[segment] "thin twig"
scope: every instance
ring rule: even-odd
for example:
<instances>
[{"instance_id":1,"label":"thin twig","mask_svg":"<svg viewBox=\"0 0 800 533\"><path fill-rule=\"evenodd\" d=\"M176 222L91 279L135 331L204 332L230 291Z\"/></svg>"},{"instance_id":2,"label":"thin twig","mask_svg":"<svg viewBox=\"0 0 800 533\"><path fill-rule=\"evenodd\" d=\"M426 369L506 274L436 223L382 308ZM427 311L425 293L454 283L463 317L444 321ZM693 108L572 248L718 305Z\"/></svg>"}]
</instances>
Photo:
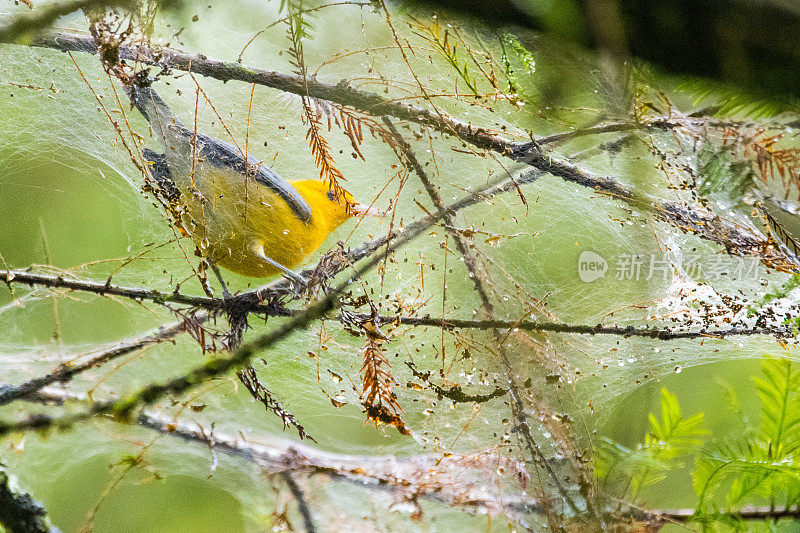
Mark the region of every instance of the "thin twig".
<instances>
[{"instance_id":1,"label":"thin twig","mask_svg":"<svg viewBox=\"0 0 800 533\"><path fill-rule=\"evenodd\" d=\"M316 533L316 528L309 507L302 490L288 471L284 471L280 475L285 481L298 505L298 508L302 517L306 533Z\"/></svg>"},{"instance_id":2,"label":"thin twig","mask_svg":"<svg viewBox=\"0 0 800 533\"><path fill-rule=\"evenodd\" d=\"M735 326L727 328L705 329L694 331L683 331L666 328L623 326L590 325L528 320L516 321L493 319L476 320L434 317L381 316L377 317L382 324L391 324L413 326L429 326L449 329L518 329L522 331L596 335L616 335L624 337L642 337L660 340L695 339L720 339L733 336L744 336L767 335L782 339L795 337L791 327L781 325L771 326ZM358 319L365 319L371 316L366 314L353 314Z\"/></svg>"}]
</instances>

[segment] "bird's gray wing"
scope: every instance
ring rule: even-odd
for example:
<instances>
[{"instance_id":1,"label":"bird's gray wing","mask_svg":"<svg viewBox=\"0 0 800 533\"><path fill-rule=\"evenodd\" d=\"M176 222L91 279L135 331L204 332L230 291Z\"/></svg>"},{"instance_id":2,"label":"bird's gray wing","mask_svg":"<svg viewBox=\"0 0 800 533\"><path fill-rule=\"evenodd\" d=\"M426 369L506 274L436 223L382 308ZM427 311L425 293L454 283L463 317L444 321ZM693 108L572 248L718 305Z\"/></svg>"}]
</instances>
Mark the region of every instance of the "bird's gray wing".
<instances>
[{"instance_id":1,"label":"bird's gray wing","mask_svg":"<svg viewBox=\"0 0 800 533\"><path fill-rule=\"evenodd\" d=\"M219 168L230 168L243 175L249 171L251 176L259 183L273 190L288 204L299 219L305 222L311 221L311 209L307 202L293 186L268 167L252 156L248 156L246 166L244 157L237 147L230 143L202 134L197 134L197 145L200 149L199 156L206 162ZM186 130L187 135L193 136L193 133Z\"/></svg>"}]
</instances>

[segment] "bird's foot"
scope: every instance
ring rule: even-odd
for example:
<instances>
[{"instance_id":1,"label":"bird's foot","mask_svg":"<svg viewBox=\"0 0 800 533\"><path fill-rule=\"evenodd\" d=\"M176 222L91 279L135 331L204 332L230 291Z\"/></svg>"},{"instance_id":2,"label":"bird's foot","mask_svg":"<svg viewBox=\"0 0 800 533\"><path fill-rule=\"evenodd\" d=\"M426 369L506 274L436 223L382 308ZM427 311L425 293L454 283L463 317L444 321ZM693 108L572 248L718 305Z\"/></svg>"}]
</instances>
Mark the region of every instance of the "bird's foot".
<instances>
[{"instance_id":1,"label":"bird's foot","mask_svg":"<svg viewBox=\"0 0 800 533\"><path fill-rule=\"evenodd\" d=\"M223 302L224 302L232 298L234 294L230 293L218 267L213 262L209 262L212 270L216 276L221 286L222 290L222 298Z\"/></svg>"}]
</instances>

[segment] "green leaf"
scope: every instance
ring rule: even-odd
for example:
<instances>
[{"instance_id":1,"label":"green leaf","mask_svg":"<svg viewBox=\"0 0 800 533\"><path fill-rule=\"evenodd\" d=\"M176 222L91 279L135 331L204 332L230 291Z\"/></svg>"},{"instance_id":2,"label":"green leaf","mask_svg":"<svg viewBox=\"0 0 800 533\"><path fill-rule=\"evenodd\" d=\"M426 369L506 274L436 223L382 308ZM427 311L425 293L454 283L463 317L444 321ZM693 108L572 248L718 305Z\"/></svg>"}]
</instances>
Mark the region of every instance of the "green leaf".
<instances>
[{"instance_id":1,"label":"green leaf","mask_svg":"<svg viewBox=\"0 0 800 533\"><path fill-rule=\"evenodd\" d=\"M762 364L763 378L753 378L761 403L761 436L766 442L769 456L775 459L783 459L786 447L792 443L797 441L800 434L800 409L798 405L798 393L800 393L800 370L788 357L778 359L765 359Z\"/></svg>"},{"instance_id":2,"label":"green leaf","mask_svg":"<svg viewBox=\"0 0 800 533\"><path fill-rule=\"evenodd\" d=\"M798 106L796 102L790 101L784 101L759 95L745 93L735 87L725 85L701 78L691 78L679 84L678 89L687 93L695 99L695 106L704 100L713 99L720 106L715 115L728 116L734 115L738 117L755 119L772 117L785 112L798 112Z\"/></svg>"},{"instance_id":3,"label":"green leaf","mask_svg":"<svg viewBox=\"0 0 800 533\"><path fill-rule=\"evenodd\" d=\"M702 445L704 437L708 434L707 430L701 427L704 420L704 413L698 413L688 418L684 419L681 412L677 397L664 388L661 388L661 414L662 420L661 424L651 412L649 417L651 434L646 438L646 445L653 450L654 456L663 461L673 460L693 453Z\"/></svg>"}]
</instances>

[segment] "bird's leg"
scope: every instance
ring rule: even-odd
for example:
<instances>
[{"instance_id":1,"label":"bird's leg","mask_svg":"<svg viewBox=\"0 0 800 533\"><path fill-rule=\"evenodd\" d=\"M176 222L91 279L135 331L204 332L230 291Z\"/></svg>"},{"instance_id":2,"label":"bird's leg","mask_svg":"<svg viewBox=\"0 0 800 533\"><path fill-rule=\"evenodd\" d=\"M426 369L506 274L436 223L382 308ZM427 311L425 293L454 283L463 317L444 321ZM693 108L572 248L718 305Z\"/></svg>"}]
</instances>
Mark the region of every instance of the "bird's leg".
<instances>
[{"instance_id":1,"label":"bird's leg","mask_svg":"<svg viewBox=\"0 0 800 533\"><path fill-rule=\"evenodd\" d=\"M292 282L294 294L298 297L304 296L308 286L308 282L304 277L274 260L268 257L265 253L261 244L256 243L253 247L255 254L260 258L281 271L285 277L286 277Z\"/></svg>"},{"instance_id":2,"label":"bird's leg","mask_svg":"<svg viewBox=\"0 0 800 533\"><path fill-rule=\"evenodd\" d=\"M232 295L229 291L215 262L211 260L207 260L210 267L214 273L221 285L222 291L223 299L226 299L232 297Z\"/></svg>"}]
</instances>

